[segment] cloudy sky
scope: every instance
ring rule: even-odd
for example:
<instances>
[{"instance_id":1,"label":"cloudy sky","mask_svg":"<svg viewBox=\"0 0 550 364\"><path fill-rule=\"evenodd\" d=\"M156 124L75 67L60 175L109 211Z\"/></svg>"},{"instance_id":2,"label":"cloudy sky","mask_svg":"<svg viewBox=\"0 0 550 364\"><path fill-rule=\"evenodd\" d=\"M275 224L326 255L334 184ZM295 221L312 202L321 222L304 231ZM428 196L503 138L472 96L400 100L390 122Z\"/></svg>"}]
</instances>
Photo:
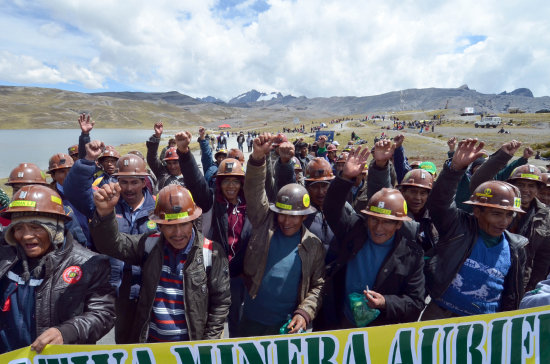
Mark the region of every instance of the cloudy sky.
<instances>
[{"instance_id":1,"label":"cloudy sky","mask_svg":"<svg viewBox=\"0 0 550 364\"><path fill-rule=\"evenodd\" d=\"M484 93L498 93L526 86L537 96L550 95L550 7L546 0L517 1L513 0L383 0L218 0L92 1L70 0L0 0L0 85L29 85L87 92L116 91L177 91L195 97L213 96L226 100L252 89L269 92L276 91L297 96L363 96L410 88L441 87L458 87L463 84Z\"/></svg>"}]
</instances>

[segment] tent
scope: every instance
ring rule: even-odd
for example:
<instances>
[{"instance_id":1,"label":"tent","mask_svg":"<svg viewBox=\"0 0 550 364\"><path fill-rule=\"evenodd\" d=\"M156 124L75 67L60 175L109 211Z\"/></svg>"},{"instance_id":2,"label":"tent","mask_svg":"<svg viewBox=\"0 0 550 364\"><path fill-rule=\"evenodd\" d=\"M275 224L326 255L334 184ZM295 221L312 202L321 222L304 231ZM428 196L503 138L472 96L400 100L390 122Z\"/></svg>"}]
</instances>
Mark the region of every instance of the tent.
<instances>
[{"instance_id":1,"label":"tent","mask_svg":"<svg viewBox=\"0 0 550 364\"><path fill-rule=\"evenodd\" d=\"M218 128L222 129L226 128L230 128L232 127L228 124L223 124L218 126L220 127Z\"/></svg>"}]
</instances>

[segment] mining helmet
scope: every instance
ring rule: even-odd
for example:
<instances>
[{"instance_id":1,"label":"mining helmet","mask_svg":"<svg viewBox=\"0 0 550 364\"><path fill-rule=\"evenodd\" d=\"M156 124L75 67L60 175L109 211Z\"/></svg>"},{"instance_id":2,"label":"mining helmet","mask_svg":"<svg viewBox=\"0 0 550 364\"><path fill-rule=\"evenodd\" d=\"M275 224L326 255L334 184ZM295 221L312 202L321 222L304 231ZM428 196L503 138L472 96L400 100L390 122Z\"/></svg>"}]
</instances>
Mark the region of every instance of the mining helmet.
<instances>
[{"instance_id":1,"label":"mining helmet","mask_svg":"<svg viewBox=\"0 0 550 364\"><path fill-rule=\"evenodd\" d=\"M73 145L69 147L68 148L68 153L70 156L77 155L78 155L79 151L78 149L78 145Z\"/></svg>"},{"instance_id":2,"label":"mining helmet","mask_svg":"<svg viewBox=\"0 0 550 364\"><path fill-rule=\"evenodd\" d=\"M167 149L164 156L163 161L174 160L178 160L179 158L177 152L177 147L171 147Z\"/></svg>"},{"instance_id":3,"label":"mining helmet","mask_svg":"<svg viewBox=\"0 0 550 364\"><path fill-rule=\"evenodd\" d=\"M365 210L361 210L362 213L372 216L385 219L400 221L409 221L412 219L407 216L407 205L405 200L400 191L390 188L383 188L377 192L369 199Z\"/></svg>"},{"instance_id":4,"label":"mining helmet","mask_svg":"<svg viewBox=\"0 0 550 364\"><path fill-rule=\"evenodd\" d=\"M329 181L335 178L333 174L332 169L329 163L326 159L320 157L316 157L311 161L307 164L305 180L308 182L314 182Z\"/></svg>"},{"instance_id":5,"label":"mining helmet","mask_svg":"<svg viewBox=\"0 0 550 364\"><path fill-rule=\"evenodd\" d=\"M118 151L112 146L108 145L109 146L105 146L104 150L98 158L99 162L102 158L108 157L112 157L117 159L117 161L120 157L120 155Z\"/></svg>"},{"instance_id":6,"label":"mining helmet","mask_svg":"<svg viewBox=\"0 0 550 364\"><path fill-rule=\"evenodd\" d=\"M426 170L422 169L414 169L406 173L402 181L397 187L403 187L407 186L418 187L427 189L431 190L433 183L433 175Z\"/></svg>"},{"instance_id":7,"label":"mining helmet","mask_svg":"<svg viewBox=\"0 0 550 364\"><path fill-rule=\"evenodd\" d=\"M245 161L244 155L242 151L236 148L233 148L229 150L227 157L230 158L237 159L242 165Z\"/></svg>"},{"instance_id":8,"label":"mining helmet","mask_svg":"<svg viewBox=\"0 0 550 364\"><path fill-rule=\"evenodd\" d=\"M11 186L15 184L41 184L45 185L47 184L45 175L38 166L32 163L21 163L11 171L8 180L5 184Z\"/></svg>"},{"instance_id":9,"label":"mining helmet","mask_svg":"<svg viewBox=\"0 0 550 364\"><path fill-rule=\"evenodd\" d=\"M146 168L146 164L144 160L138 156L134 154L127 154L117 160L117 172L113 174L113 176L122 177L126 176L129 177L145 177L150 176Z\"/></svg>"},{"instance_id":10,"label":"mining helmet","mask_svg":"<svg viewBox=\"0 0 550 364\"><path fill-rule=\"evenodd\" d=\"M198 218L202 213L202 209L195 204L189 190L182 186L178 185L169 185L165 187L157 194L154 212L150 216L150 220L158 224L167 224L169 225L189 222Z\"/></svg>"},{"instance_id":11,"label":"mining helmet","mask_svg":"<svg viewBox=\"0 0 550 364\"><path fill-rule=\"evenodd\" d=\"M219 154L224 154L227 158L227 154L228 154L226 150L224 149L219 149L215 154L214 156L216 160L216 158L217 158Z\"/></svg>"},{"instance_id":12,"label":"mining helmet","mask_svg":"<svg viewBox=\"0 0 550 364\"><path fill-rule=\"evenodd\" d=\"M74 161L70 155L63 153L58 153L51 157L49 161L49 165L47 173L51 173L53 171L60 169L65 169L70 168L74 165Z\"/></svg>"},{"instance_id":13,"label":"mining helmet","mask_svg":"<svg viewBox=\"0 0 550 364\"><path fill-rule=\"evenodd\" d=\"M309 195L306 189L302 185L295 183L284 185L278 192L275 203L270 205L270 209L274 212L289 215L306 215L314 213L317 211L311 204Z\"/></svg>"},{"instance_id":14,"label":"mining helmet","mask_svg":"<svg viewBox=\"0 0 550 364\"><path fill-rule=\"evenodd\" d=\"M538 182L539 184L543 184L542 178L542 174L539 168L535 166L530 164L526 164L518 167L514 169L507 181L513 183L514 180L522 179L523 180L530 180Z\"/></svg>"},{"instance_id":15,"label":"mining helmet","mask_svg":"<svg viewBox=\"0 0 550 364\"><path fill-rule=\"evenodd\" d=\"M464 202L464 204L479 206L489 207L523 213L524 212L521 208L521 196L518 188L509 183L501 181L487 181L478 186L474 191L469 200Z\"/></svg>"},{"instance_id":16,"label":"mining helmet","mask_svg":"<svg viewBox=\"0 0 550 364\"><path fill-rule=\"evenodd\" d=\"M345 164L349 156L349 153L347 152L343 152L339 154L335 162L336 163L341 164Z\"/></svg>"},{"instance_id":17,"label":"mining helmet","mask_svg":"<svg viewBox=\"0 0 550 364\"><path fill-rule=\"evenodd\" d=\"M236 159L232 158L227 158L222 161L218 167L217 176L237 176L244 177L245 174L243 168L242 164Z\"/></svg>"},{"instance_id":18,"label":"mining helmet","mask_svg":"<svg viewBox=\"0 0 550 364\"><path fill-rule=\"evenodd\" d=\"M298 158L296 157L292 157L291 161L292 161L294 171L297 171L302 172L302 166Z\"/></svg>"},{"instance_id":19,"label":"mining helmet","mask_svg":"<svg viewBox=\"0 0 550 364\"><path fill-rule=\"evenodd\" d=\"M1 214L7 218L11 218L13 213L25 213L48 214L52 214L62 218L66 221L71 220L71 217L66 214L63 205L62 200L59 194L51 188L43 185L38 185L37 184L24 186L15 193L7 209Z\"/></svg>"}]
</instances>

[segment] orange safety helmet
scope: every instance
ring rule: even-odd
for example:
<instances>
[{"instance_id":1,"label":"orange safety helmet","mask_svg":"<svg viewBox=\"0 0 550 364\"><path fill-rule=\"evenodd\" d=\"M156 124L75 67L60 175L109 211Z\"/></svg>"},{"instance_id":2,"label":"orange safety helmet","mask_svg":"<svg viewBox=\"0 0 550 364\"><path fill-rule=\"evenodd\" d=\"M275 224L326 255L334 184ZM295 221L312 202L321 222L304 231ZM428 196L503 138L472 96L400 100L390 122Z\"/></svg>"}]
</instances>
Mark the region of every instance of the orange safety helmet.
<instances>
[{"instance_id":1,"label":"orange safety helmet","mask_svg":"<svg viewBox=\"0 0 550 364\"><path fill-rule=\"evenodd\" d=\"M332 170L332 168L329 163L326 159L320 157L316 157L311 161L308 164L306 168L306 176L305 180L308 182L312 182L329 181L335 178L334 177Z\"/></svg>"},{"instance_id":2,"label":"orange safety helmet","mask_svg":"<svg viewBox=\"0 0 550 364\"><path fill-rule=\"evenodd\" d=\"M46 178L44 172L40 170L38 166L32 163L21 163L11 171L6 185L12 186L14 184L40 184L47 185Z\"/></svg>"},{"instance_id":3,"label":"orange safety helmet","mask_svg":"<svg viewBox=\"0 0 550 364\"><path fill-rule=\"evenodd\" d=\"M217 176L235 176L244 177L245 174L241 163L237 159L231 158L227 158L222 161L218 167Z\"/></svg>"},{"instance_id":4,"label":"orange safety helmet","mask_svg":"<svg viewBox=\"0 0 550 364\"><path fill-rule=\"evenodd\" d=\"M524 212L521 208L521 198L519 189L513 185L509 183L501 181L487 181L478 186L473 193L468 201L463 202L466 204L477 206L491 207L499 209L524 213Z\"/></svg>"},{"instance_id":5,"label":"orange safety helmet","mask_svg":"<svg viewBox=\"0 0 550 364\"><path fill-rule=\"evenodd\" d=\"M432 189L433 181L433 175L426 170L422 169L414 169L407 172L402 181L397 187L403 187L410 186L424 188L430 190Z\"/></svg>"},{"instance_id":6,"label":"orange safety helmet","mask_svg":"<svg viewBox=\"0 0 550 364\"><path fill-rule=\"evenodd\" d=\"M13 213L21 213L52 214L61 217L66 221L71 220L71 217L66 214L63 205L60 195L52 189L43 185L25 185L14 194L13 199L6 210L1 214L7 218L11 218Z\"/></svg>"},{"instance_id":7,"label":"orange safety helmet","mask_svg":"<svg viewBox=\"0 0 550 364\"><path fill-rule=\"evenodd\" d=\"M144 160L138 156L134 154L127 154L117 160L117 172L114 173L113 176L121 177L125 176L132 177L145 177L150 176L146 168L146 164Z\"/></svg>"},{"instance_id":8,"label":"orange safety helmet","mask_svg":"<svg viewBox=\"0 0 550 364\"><path fill-rule=\"evenodd\" d=\"M399 190L388 188L383 188L374 194L368 201L366 209L360 211L363 213L368 215L391 220L402 221L411 221L412 219L407 216L407 205L403 196Z\"/></svg>"},{"instance_id":9,"label":"orange safety helmet","mask_svg":"<svg viewBox=\"0 0 550 364\"><path fill-rule=\"evenodd\" d=\"M189 190L182 186L178 185L167 185L157 194L154 212L150 216L150 220L158 224L176 224L189 222L198 218L202 213L202 209L195 204Z\"/></svg>"},{"instance_id":10,"label":"orange safety helmet","mask_svg":"<svg viewBox=\"0 0 550 364\"><path fill-rule=\"evenodd\" d=\"M165 155L163 159L163 161L174 160L178 160L179 158L177 152L177 147L171 147L166 150Z\"/></svg>"},{"instance_id":11,"label":"orange safety helmet","mask_svg":"<svg viewBox=\"0 0 550 364\"><path fill-rule=\"evenodd\" d=\"M74 161L70 155L63 153L58 153L51 157L49 161L49 165L47 173L50 173L55 170L61 169L65 169L70 168L74 165Z\"/></svg>"}]
</instances>

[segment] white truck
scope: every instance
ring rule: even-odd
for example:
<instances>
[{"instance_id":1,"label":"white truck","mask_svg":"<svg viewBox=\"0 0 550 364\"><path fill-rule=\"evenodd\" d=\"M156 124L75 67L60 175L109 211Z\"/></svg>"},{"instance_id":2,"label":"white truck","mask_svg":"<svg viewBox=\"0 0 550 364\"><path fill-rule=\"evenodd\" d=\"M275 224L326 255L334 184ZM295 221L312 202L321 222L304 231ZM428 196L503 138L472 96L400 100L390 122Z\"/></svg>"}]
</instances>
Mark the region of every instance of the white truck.
<instances>
[{"instance_id":1,"label":"white truck","mask_svg":"<svg viewBox=\"0 0 550 364\"><path fill-rule=\"evenodd\" d=\"M495 128L500 125L501 125L502 121L500 117L496 116L485 116L481 118L481 121L476 121L474 125L475 125L475 128L482 127L480 128L491 127Z\"/></svg>"}]
</instances>

